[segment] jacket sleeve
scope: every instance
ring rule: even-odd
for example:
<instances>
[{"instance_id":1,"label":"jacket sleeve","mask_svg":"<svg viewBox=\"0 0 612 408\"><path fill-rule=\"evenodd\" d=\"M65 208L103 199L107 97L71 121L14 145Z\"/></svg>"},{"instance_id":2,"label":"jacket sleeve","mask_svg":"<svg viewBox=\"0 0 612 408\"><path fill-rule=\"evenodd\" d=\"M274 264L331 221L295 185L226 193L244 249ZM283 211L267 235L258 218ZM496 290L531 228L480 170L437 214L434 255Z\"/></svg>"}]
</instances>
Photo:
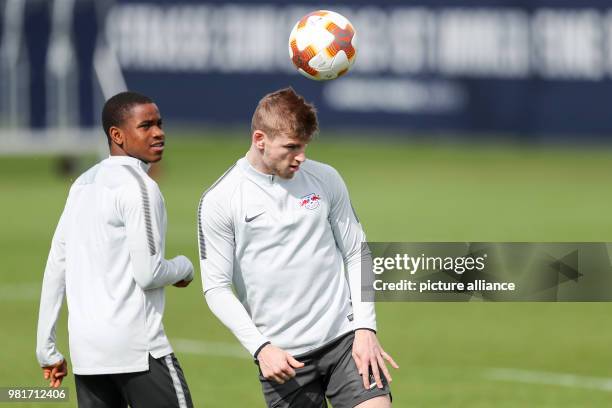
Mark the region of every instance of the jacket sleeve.
<instances>
[{"instance_id":1,"label":"jacket sleeve","mask_svg":"<svg viewBox=\"0 0 612 408\"><path fill-rule=\"evenodd\" d=\"M342 254L345 265L350 290L355 329L364 328L376 331L376 317L374 303L362 301L362 291L370 289L367 279L362 280L362 263L365 269L371 268L372 262L371 254L366 243L366 237L358 218L351 204L347 188L341 177L335 169L330 168L330 178L329 185L331 198L330 221L336 243ZM372 273L365 273L366 277L371 277Z\"/></svg>"},{"instance_id":2,"label":"jacket sleeve","mask_svg":"<svg viewBox=\"0 0 612 408\"><path fill-rule=\"evenodd\" d=\"M56 326L59 315L65 294L65 276L66 254L64 230L65 228L65 219L66 209L61 216L54 234L44 273L40 303L39 315L37 329L37 342L36 351L37 359L41 367L53 365L65 358L56 348Z\"/></svg>"},{"instance_id":3,"label":"jacket sleeve","mask_svg":"<svg viewBox=\"0 0 612 408\"><path fill-rule=\"evenodd\" d=\"M141 178L139 183L123 188L118 195L118 209L125 226L128 246L133 269L134 280L143 290L147 290L159 288L176 283L182 280L193 280L193 265L189 259L181 255L169 260L164 259L164 240L166 229L165 221L166 217L165 205L160 191L154 182L147 183Z\"/></svg>"},{"instance_id":4,"label":"jacket sleeve","mask_svg":"<svg viewBox=\"0 0 612 408\"><path fill-rule=\"evenodd\" d=\"M202 280L205 298L210 309L223 324L228 327L246 349L255 357L257 352L269 340L259 332L245 308L232 291L233 264L235 244L233 223L228 208L204 196L200 202L198 210L198 235Z\"/></svg>"}]
</instances>

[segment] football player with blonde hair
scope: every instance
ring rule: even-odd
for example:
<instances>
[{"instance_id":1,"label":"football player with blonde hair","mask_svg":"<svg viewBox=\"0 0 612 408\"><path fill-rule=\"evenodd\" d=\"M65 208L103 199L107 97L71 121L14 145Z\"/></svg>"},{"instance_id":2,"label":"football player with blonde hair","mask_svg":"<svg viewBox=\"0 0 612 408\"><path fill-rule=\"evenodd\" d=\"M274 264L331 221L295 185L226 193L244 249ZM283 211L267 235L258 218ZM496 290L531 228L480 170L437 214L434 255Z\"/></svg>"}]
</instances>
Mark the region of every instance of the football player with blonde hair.
<instances>
[{"instance_id":1,"label":"football player with blonde hair","mask_svg":"<svg viewBox=\"0 0 612 408\"><path fill-rule=\"evenodd\" d=\"M391 405L389 383L391 378L385 362L398 367L378 342L374 303L361 301L361 263L371 261L370 252L361 248L366 239L360 223L351 205L346 185L336 170L329 165L306 159L306 147L319 128L315 108L289 87L266 95L258 104L253 116L250 150L203 194L198 209L198 225L200 260L205 297L211 310L233 333L254 358L260 369L260 379L267 404L271 407L325 407L327 397L334 407L387 407Z\"/></svg>"}]
</instances>

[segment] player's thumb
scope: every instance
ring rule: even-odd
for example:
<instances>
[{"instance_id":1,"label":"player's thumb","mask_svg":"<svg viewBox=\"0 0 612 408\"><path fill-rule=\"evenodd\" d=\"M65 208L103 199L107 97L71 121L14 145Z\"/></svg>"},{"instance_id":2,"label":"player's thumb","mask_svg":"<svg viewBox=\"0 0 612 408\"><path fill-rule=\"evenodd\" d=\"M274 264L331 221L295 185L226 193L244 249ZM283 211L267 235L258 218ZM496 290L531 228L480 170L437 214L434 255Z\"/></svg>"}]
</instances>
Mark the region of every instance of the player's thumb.
<instances>
[{"instance_id":1,"label":"player's thumb","mask_svg":"<svg viewBox=\"0 0 612 408\"><path fill-rule=\"evenodd\" d=\"M295 368L299 368L304 367L304 363L297 361L293 356L289 355L287 360L292 367Z\"/></svg>"}]
</instances>

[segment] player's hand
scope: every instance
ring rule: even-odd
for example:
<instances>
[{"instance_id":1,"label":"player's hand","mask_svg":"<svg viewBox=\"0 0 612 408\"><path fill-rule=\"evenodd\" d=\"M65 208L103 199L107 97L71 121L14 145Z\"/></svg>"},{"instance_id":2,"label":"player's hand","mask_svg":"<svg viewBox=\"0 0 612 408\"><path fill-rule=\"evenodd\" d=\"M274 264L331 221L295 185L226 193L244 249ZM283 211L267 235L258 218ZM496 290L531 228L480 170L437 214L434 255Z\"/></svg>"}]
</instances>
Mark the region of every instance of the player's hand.
<instances>
[{"instance_id":1,"label":"player's hand","mask_svg":"<svg viewBox=\"0 0 612 408\"><path fill-rule=\"evenodd\" d=\"M298 361L289 353L281 349L270 344L261 349L257 357L262 374L266 379L275 381L281 385L292 378L296 375L295 368L300 368L304 366L304 364Z\"/></svg>"},{"instance_id":2,"label":"player's hand","mask_svg":"<svg viewBox=\"0 0 612 408\"><path fill-rule=\"evenodd\" d=\"M68 374L67 365L65 360L62 360L54 365L42 367L43 373L43 377L47 380L49 380L49 386L55 388L60 388L63 378Z\"/></svg>"},{"instance_id":3,"label":"player's hand","mask_svg":"<svg viewBox=\"0 0 612 408\"><path fill-rule=\"evenodd\" d=\"M172 285L179 288L183 288L188 286L192 281L193 280L188 280L184 279L180 281L179 281Z\"/></svg>"},{"instance_id":4,"label":"player's hand","mask_svg":"<svg viewBox=\"0 0 612 408\"><path fill-rule=\"evenodd\" d=\"M357 367L359 373L362 377L364 388L370 389L369 375L370 367L376 384L378 388L383 388L380 372L381 371L389 383L393 380L387 368L385 360L389 362L391 366L397 369L399 367L392 358L392 357L383 350L379 342L375 333L369 330L363 329L359 329L355 331L355 336L353 344L352 355Z\"/></svg>"}]
</instances>

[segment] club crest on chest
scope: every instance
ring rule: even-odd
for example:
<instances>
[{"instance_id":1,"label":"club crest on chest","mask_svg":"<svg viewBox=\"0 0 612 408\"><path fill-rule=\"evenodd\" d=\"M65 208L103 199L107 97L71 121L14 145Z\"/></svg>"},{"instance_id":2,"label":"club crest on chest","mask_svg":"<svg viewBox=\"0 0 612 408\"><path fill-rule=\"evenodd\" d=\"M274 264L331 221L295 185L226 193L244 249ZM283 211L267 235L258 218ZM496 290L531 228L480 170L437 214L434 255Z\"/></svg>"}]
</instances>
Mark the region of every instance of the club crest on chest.
<instances>
[{"instance_id":1,"label":"club crest on chest","mask_svg":"<svg viewBox=\"0 0 612 408\"><path fill-rule=\"evenodd\" d=\"M318 194L314 193L310 193L300 198L299 202L299 206L304 209L313 210L319 207L321 198Z\"/></svg>"}]
</instances>

